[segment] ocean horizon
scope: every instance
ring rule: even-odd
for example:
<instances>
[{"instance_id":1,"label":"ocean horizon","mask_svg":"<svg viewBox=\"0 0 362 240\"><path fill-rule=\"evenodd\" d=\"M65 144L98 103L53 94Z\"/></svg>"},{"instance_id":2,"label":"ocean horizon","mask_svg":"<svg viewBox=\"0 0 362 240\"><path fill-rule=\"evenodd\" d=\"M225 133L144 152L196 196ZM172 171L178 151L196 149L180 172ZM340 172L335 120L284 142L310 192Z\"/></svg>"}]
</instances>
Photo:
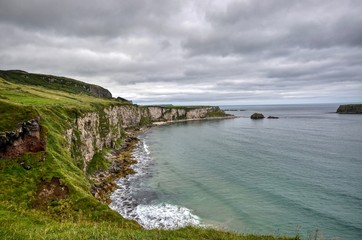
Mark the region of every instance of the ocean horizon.
<instances>
[{"instance_id":1,"label":"ocean horizon","mask_svg":"<svg viewBox=\"0 0 362 240\"><path fill-rule=\"evenodd\" d=\"M235 119L215 120L177 123L165 126L154 127L139 135L140 141L133 155L139 162L133 166L137 174L118 180L119 189L111 196L113 201L110 206L127 218L136 220L146 228L179 228L187 225L210 226L235 232L281 235L294 235L299 234L305 239L311 236L321 239L362 239L362 140L360 136L362 129L361 115L335 114L338 104L293 104L291 105L244 105L222 106L229 113L240 117ZM255 112L262 112L266 117L274 116L280 119L251 120L250 115Z\"/></svg>"}]
</instances>

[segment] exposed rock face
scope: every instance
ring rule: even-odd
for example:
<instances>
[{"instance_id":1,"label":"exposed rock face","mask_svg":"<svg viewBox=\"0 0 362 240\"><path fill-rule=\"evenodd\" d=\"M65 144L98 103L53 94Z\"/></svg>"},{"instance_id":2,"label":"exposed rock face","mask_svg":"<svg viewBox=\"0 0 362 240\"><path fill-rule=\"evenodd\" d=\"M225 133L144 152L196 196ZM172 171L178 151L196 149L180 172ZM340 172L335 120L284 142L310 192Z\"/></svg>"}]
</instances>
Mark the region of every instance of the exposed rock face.
<instances>
[{"instance_id":1,"label":"exposed rock face","mask_svg":"<svg viewBox=\"0 0 362 240\"><path fill-rule=\"evenodd\" d=\"M156 107L148 107L149 113L151 117L152 122L153 121L156 121L160 119L163 115L163 109L162 107L158 107L154 106Z\"/></svg>"},{"instance_id":2,"label":"exposed rock face","mask_svg":"<svg viewBox=\"0 0 362 240\"><path fill-rule=\"evenodd\" d=\"M336 112L338 113L345 114L362 114L362 104L349 104L347 105L340 105Z\"/></svg>"},{"instance_id":3,"label":"exposed rock face","mask_svg":"<svg viewBox=\"0 0 362 240\"><path fill-rule=\"evenodd\" d=\"M16 130L12 131L6 132L2 135L0 135L0 158L13 158L21 155L27 152L34 152L43 151L45 148L45 139L41 136L40 129L39 119L33 119L26 122L19 124Z\"/></svg>"},{"instance_id":4,"label":"exposed rock face","mask_svg":"<svg viewBox=\"0 0 362 240\"><path fill-rule=\"evenodd\" d=\"M110 91L106 89L99 86L93 85L89 85L88 91L93 95L97 97L104 98L112 98L112 96L111 92L108 92Z\"/></svg>"},{"instance_id":5,"label":"exposed rock face","mask_svg":"<svg viewBox=\"0 0 362 240\"><path fill-rule=\"evenodd\" d=\"M186 119L199 119L206 118L209 113L218 112L218 113L223 112L217 107L183 108L165 108L156 106L148 107L141 107L134 105L122 105L107 108L102 111L89 113L77 118L76 122L72 124L72 127L66 131L65 136L68 143L68 149L71 150L73 158L77 159L78 162L82 162L83 170L85 172L90 161L96 153L100 151L105 147L115 147L116 143L121 139L125 129L133 127L138 127L142 124L142 120L150 120L146 122L167 121Z\"/></svg>"},{"instance_id":6,"label":"exposed rock face","mask_svg":"<svg viewBox=\"0 0 362 240\"><path fill-rule=\"evenodd\" d=\"M193 109L189 110L186 114L186 119L188 119L203 118L207 117L208 111L212 110L209 108L196 108L198 109Z\"/></svg>"},{"instance_id":7,"label":"exposed rock face","mask_svg":"<svg viewBox=\"0 0 362 240\"><path fill-rule=\"evenodd\" d=\"M261 113L255 113L253 114L252 114L250 118L255 120L259 119L263 119L264 117L265 116Z\"/></svg>"},{"instance_id":8,"label":"exposed rock face","mask_svg":"<svg viewBox=\"0 0 362 240\"><path fill-rule=\"evenodd\" d=\"M212 112L224 112L218 108L220 107L188 107L184 108L182 107L178 108L174 107L170 108L157 106L151 106L149 107L145 107L148 109L150 117L152 121L168 121L186 119L200 119L208 117L208 114Z\"/></svg>"}]
</instances>

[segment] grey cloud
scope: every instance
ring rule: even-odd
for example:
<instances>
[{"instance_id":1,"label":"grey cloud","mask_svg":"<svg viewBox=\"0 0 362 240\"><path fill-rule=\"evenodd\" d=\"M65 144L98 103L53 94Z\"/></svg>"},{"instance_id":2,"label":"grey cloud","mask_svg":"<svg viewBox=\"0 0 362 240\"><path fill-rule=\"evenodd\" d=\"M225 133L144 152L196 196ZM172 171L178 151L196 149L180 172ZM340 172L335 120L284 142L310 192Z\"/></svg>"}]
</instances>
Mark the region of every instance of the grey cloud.
<instances>
[{"instance_id":1,"label":"grey cloud","mask_svg":"<svg viewBox=\"0 0 362 240\"><path fill-rule=\"evenodd\" d=\"M318 101L330 101L344 99L361 101L362 81L362 3L358 0L301 0L250 0L240 1L236 0L220 1L163 0L159 1L139 0L128 1L124 0L92 1L0 0L0 30L3 34L0 43L0 69L17 69L66 76L101 85L111 90L114 95L129 98L138 103L219 103L268 102L273 100L284 101L310 99Z\"/></svg>"},{"instance_id":2,"label":"grey cloud","mask_svg":"<svg viewBox=\"0 0 362 240\"><path fill-rule=\"evenodd\" d=\"M0 15L0 21L9 24L16 26L20 26L26 29L32 29L39 31L60 32L64 34L87 37L97 36L108 37L106 36L128 35L131 33L144 31L151 33L157 29L161 32L167 28L167 22L162 21L163 17L168 17L173 14L173 9L177 10L178 1L173 1L161 0L156 2L143 0L124 1L126 0L88 1L83 0L75 1L71 0L55 1L30 0L26 1L8 1L4 0L1 2Z\"/></svg>"},{"instance_id":3,"label":"grey cloud","mask_svg":"<svg viewBox=\"0 0 362 240\"><path fill-rule=\"evenodd\" d=\"M241 1L230 4L225 12L212 12L208 14L208 20L211 26L212 30L204 35L193 35L184 41L183 46L190 55L218 55L222 56L238 54L243 55L248 54L252 54L256 52L269 54L282 49L293 47L310 48L327 48L340 45L361 46L362 42L362 18L360 12L362 12L362 7L360 2L354 0L342 1L329 1L329 5L324 1L311 0L305 1L269 1L264 0L260 1Z\"/></svg>"}]
</instances>

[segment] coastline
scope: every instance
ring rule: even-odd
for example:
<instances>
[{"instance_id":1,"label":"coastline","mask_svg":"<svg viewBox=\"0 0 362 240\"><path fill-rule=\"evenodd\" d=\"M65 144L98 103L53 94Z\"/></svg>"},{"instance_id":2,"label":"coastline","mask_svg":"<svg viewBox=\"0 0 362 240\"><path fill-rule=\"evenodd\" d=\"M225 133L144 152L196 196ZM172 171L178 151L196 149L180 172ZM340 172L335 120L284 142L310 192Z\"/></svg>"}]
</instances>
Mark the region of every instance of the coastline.
<instances>
[{"instance_id":1,"label":"coastline","mask_svg":"<svg viewBox=\"0 0 362 240\"><path fill-rule=\"evenodd\" d=\"M145 180L151 176L154 163L145 140L145 134L142 133L137 136L139 136L139 140L132 153L132 155L137 162L130 167L134 170L134 173L118 179L116 181L118 188L111 194L110 198L112 201L109 205L110 208L114 210L127 219L136 221L145 229L176 229L188 226L201 226L201 220L198 216L193 214L193 210L187 208L179 205L175 205L165 202L158 202L152 190L144 187Z\"/></svg>"},{"instance_id":2,"label":"coastline","mask_svg":"<svg viewBox=\"0 0 362 240\"><path fill-rule=\"evenodd\" d=\"M147 131L153 127L159 126L163 126L172 124L176 123L198 121L225 120L238 118L238 116L232 115L222 117L210 117L195 119L191 119L175 120L159 122L154 122L150 125L145 127L134 129L129 130L126 134L124 142L119 149L114 149L106 154L106 158L110 160L111 163L109 169L102 171L98 171L92 175L87 177L93 182L90 190L94 197L98 200L108 205L112 203L112 201L110 197L112 193L116 191L118 187L116 182L120 179L136 173L132 168L132 165L137 164L137 159L132 155L137 148L140 139L136 136Z\"/></svg>"}]
</instances>

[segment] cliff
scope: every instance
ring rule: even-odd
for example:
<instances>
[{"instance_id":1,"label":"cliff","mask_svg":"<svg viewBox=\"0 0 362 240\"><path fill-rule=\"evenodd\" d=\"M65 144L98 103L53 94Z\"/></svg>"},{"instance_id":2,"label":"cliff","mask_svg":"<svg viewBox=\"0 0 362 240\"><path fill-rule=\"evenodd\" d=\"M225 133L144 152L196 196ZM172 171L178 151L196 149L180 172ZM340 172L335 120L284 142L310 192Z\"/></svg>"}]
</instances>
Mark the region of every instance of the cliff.
<instances>
[{"instance_id":1,"label":"cliff","mask_svg":"<svg viewBox=\"0 0 362 240\"><path fill-rule=\"evenodd\" d=\"M130 128L136 128L151 124L153 122L164 122L178 120L190 120L211 118L216 115L220 117L228 117L219 107L175 107L171 108L154 106L145 107L134 105L122 105L120 106L110 106L95 112L89 112L77 117L71 125L71 128L67 129L65 134L68 145L68 149L72 150L72 156L78 163L78 165L83 166L83 171L86 172L89 163L97 152L101 152L103 148L118 148L125 135L125 131Z\"/></svg>"},{"instance_id":2,"label":"cliff","mask_svg":"<svg viewBox=\"0 0 362 240\"><path fill-rule=\"evenodd\" d=\"M340 105L336 112L342 114L362 114L362 104L349 104L345 105Z\"/></svg>"},{"instance_id":3,"label":"cliff","mask_svg":"<svg viewBox=\"0 0 362 240\"><path fill-rule=\"evenodd\" d=\"M92 174L98 171L110 167L112 161L105 156L111 149L118 149L126 144L129 133L144 126L148 126L155 122L182 120L203 119L213 117L223 117L227 115L217 107L179 107L141 106L130 104L130 102L107 98L97 98L88 93L89 88L78 81L59 77L28 73L21 71L0 71L0 181L4 184L0 186L0 210L2 201L10 201L50 212L52 216L58 217L58 209L77 218L87 218L94 215L114 218L113 212L95 200L90 191L92 184ZM43 192L55 193L62 188L68 189L66 198L58 198L58 195L44 197ZM18 191L19 181L26 191ZM98 211L90 210L101 206L102 210ZM49 88L46 88L48 82L52 83ZM86 90L80 92L79 87ZM83 208L87 205L92 207Z\"/></svg>"},{"instance_id":4,"label":"cliff","mask_svg":"<svg viewBox=\"0 0 362 240\"><path fill-rule=\"evenodd\" d=\"M112 187L108 182L98 182L91 174L107 169L131 173L121 169L112 169L123 165L112 166L112 161L122 161L132 164L131 154L122 152L128 146L134 144L134 139L129 137L130 133L144 126L148 126L154 122L176 120L201 119L227 116L217 107L177 107L139 106L105 97L107 93L92 95L88 87L70 79L53 81L51 76L27 73L20 71L7 72L1 71L0 82L0 234L7 239L29 239L38 238L61 239L124 239L128 238L157 239L172 239L176 238L197 239L201 236L207 240L211 235L221 239L248 239L243 236L211 229L189 228L172 231L155 230L146 232L135 222L124 218L95 198L101 189ZM109 159L107 153L119 148L123 156ZM251 239L276 239L275 237L263 237ZM54 79L64 79L55 76Z\"/></svg>"}]
</instances>

